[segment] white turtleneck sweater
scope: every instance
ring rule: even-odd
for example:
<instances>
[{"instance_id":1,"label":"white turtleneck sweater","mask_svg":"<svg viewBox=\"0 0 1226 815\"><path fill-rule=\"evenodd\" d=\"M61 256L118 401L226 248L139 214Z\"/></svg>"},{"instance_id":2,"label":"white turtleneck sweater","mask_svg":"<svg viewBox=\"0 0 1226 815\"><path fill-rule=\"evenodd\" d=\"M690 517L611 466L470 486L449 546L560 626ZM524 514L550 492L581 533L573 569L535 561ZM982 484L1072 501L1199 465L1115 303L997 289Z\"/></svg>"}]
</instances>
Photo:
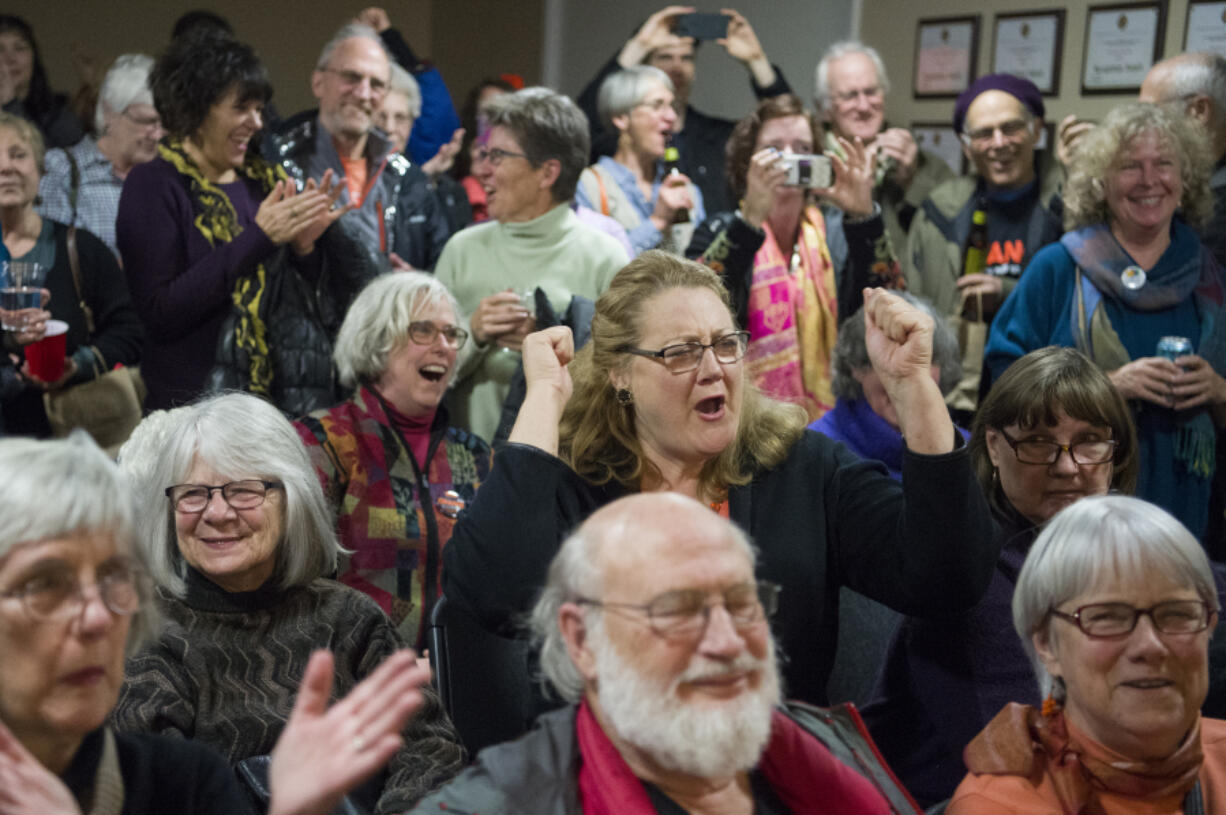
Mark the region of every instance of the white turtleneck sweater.
<instances>
[{"instance_id":1,"label":"white turtleneck sweater","mask_svg":"<svg viewBox=\"0 0 1226 815\"><path fill-rule=\"evenodd\" d=\"M469 318L484 297L509 289L520 292L531 287L541 287L558 315L565 313L573 294L595 299L607 288L615 273L629 261L624 247L611 236L580 222L566 203L561 203L534 220L520 223L487 222L467 228L451 237L438 260L435 273L457 298L467 327ZM471 341L465 349L459 376L449 397L452 424L469 430L487 441L492 438L497 428L503 402L520 358L519 353L500 348L494 343L480 347Z\"/></svg>"}]
</instances>

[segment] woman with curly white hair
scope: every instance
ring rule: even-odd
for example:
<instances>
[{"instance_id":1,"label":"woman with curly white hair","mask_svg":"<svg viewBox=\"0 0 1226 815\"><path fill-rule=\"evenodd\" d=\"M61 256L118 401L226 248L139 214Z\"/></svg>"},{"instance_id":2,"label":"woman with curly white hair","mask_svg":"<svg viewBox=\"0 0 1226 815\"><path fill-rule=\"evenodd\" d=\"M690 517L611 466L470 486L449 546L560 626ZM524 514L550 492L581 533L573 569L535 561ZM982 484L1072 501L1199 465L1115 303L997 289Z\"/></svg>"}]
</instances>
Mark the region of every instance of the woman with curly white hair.
<instances>
[{"instance_id":1,"label":"woman with curly white hair","mask_svg":"<svg viewBox=\"0 0 1226 815\"><path fill-rule=\"evenodd\" d=\"M1216 423L1213 417L1226 402L1226 297L1218 264L1194 231L1212 215L1210 152L1203 131L1168 108L1135 102L1116 108L1080 143L1066 189L1065 236L1037 254L995 320L985 359L994 379L1026 352L1050 345L1075 346L1106 372L1133 409L1139 439L1140 465L1136 494L1174 513L1199 539L1205 531L1215 462ZM1164 359L1159 342L1172 338L1186 339L1183 349Z\"/></svg>"}]
</instances>

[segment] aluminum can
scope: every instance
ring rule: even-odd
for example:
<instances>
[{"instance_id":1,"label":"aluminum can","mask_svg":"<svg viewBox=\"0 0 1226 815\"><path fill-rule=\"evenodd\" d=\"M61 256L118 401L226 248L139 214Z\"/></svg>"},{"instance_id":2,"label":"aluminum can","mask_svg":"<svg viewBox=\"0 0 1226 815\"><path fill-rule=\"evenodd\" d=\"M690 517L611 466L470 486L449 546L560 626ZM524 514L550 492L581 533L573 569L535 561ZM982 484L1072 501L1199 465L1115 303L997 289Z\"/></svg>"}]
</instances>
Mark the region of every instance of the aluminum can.
<instances>
[{"instance_id":1,"label":"aluminum can","mask_svg":"<svg viewBox=\"0 0 1226 815\"><path fill-rule=\"evenodd\" d=\"M1173 361L1178 357L1193 354L1193 349L1192 344L1189 338L1178 336L1163 336L1158 342L1156 351L1156 355Z\"/></svg>"}]
</instances>

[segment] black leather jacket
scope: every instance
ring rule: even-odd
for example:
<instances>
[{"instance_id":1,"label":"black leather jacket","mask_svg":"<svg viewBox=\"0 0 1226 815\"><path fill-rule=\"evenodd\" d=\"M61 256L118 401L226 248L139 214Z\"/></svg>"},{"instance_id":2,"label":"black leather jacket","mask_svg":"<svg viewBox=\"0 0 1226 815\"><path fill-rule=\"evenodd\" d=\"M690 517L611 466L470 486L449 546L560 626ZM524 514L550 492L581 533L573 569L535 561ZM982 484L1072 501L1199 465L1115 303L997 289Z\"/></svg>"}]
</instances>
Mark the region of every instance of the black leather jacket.
<instances>
[{"instance_id":1,"label":"black leather jacket","mask_svg":"<svg viewBox=\"0 0 1226 815\"><path fill-rule=\"evenodd\" d=\"M446 215L425 173L400 153L393 152L381 131L373 130L368 135L366 147L369 191L360 207L342 217L341 222L386 264L388 255L393 252L417 269L432 270L451 231ZM261 151L269 161L281 164L301 189L309 178L319 178L330 168L339 177L344 177L344 169L327 132L320 127L317 110L302 112L287 120L277 133L265 136ZM346 189L341 200L350 200Z\"/></svg>"}]
</instances>

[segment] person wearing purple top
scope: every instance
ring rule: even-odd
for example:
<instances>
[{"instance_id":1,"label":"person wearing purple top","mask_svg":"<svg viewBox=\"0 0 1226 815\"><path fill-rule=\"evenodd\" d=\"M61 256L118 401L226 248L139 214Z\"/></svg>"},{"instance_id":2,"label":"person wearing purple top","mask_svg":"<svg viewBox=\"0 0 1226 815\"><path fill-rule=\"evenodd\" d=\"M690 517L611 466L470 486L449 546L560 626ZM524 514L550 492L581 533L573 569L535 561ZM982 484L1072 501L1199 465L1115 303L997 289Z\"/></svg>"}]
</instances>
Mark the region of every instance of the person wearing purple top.
<instances>
[{"instance_id":1,"label":"person wearing purple top","mask_svg":"<svg viewBox=\"0 0 1226 815\"><path fill-rule=\"evenodd\" d=\"M1028 657L1013 630L1011 602L1019 571L1043 524L1061 509L1087 495L1133 491L1138 471L1137 438L1128 407L1104 373L1073 348L1045 347L1021 358L998 380L978 410L969 445L975 471L993 510L1001 552L986 595L969 611L928 619L904 618L896 630L872 700L862 712L876 743L904 785L924 807L948 799L964 776L963 749L1009 701L1038 705L1038 686Z\"/></svg>"},{"instance_id":2,"label":"person wearing purple top","mask_svg":"<svg viewBox=\"0 0 1226 815\"><path fill-rule=\"evenodd\" d=\"M831 387L836 399L836 406L807 427L844 444L859 457L879 461L885 465L892 479L901 480L904 445L897 416L878 377L874 373L865 343L865 323L862 307L840 326L833 354L833 374ZM961 358L956 337L945 318L938 314L927 301L904 292L896 292L903 298L929 314L934 320L932 375L943 394L947 394L961 378ZM963 428L955 427L965 440L970 436Z\"/></svg>"},{"instance_id":3,"label":"person wearing purple top","mask_svg":"<svg viewBox=\"0 0 1226 815\"><path fill-rule=\"evenodd\" d=\"M174 42L156 64L149 78L156 106L169 135L158 147L158 157L130 171L120 199L116 236L134 302L147 332L142 371L148 390L147 408L158 410L199 397L217 358L218 337L234 306L233 349L244 365L239 381L227 384L274 398L281 386L273 347L277 326L268 318L266 295L287 264L318 280L321 265L314 242L346 209L332 207L341 185L332 186L330 176L298 193L282 172L248 148L262 127L262 109L272 94L266 71L251 48L221 33L206 31Z\"/></svg>"}]
</instances>

